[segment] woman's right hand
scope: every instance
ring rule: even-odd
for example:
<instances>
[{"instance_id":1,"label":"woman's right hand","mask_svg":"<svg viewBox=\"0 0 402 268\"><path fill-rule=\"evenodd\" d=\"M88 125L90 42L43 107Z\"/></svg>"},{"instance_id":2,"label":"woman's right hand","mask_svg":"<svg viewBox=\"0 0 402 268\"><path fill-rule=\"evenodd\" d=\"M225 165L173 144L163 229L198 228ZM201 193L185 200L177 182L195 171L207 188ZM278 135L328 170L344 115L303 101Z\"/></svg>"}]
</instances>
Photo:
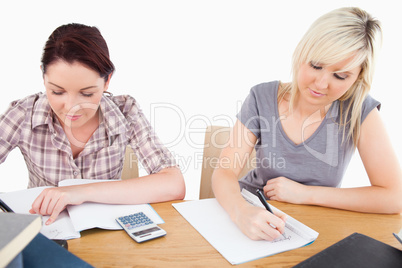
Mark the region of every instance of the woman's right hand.
<instances>
[{"instance_id":1,"label":"woman's right hand","mask_svg":"<svg viewBox=\"0 0 402 268\"><path fill-rule=\"evenodd\" d=\"M65 209L67 205L76 205L80 204L84 202L83 196L85 196L85 192L82 192L83 188L83 185L78 185L74 186L54 187L44 189L33 202L32 207L29 212L32 214L50 215L49 219L47 220L45 224L48 225L54 222L57 218L60 213Z\"/></svg>"},{"instance_id":2,"label":"woman's right hand","mask_svg":"<svg viewBox=\"0 0 402 268\"><path fill-rule=\"evenodd\" d=\"M235 223L243 233L253 240L266 240L271 241L281 236L284 232L286 218L286 214L279 212L275 212L275 215L263 208L250 205L247 203L238 209L237 215L235 219Z\"/></svg>"}]
</instances>

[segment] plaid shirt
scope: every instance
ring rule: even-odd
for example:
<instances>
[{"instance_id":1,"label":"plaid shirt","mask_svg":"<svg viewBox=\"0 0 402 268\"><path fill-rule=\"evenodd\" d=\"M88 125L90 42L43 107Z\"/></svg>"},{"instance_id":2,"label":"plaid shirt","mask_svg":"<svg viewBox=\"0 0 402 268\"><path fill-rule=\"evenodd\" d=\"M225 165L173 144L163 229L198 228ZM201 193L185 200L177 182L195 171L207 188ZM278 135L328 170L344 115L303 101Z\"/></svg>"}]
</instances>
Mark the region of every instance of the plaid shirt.
<instances>
[{"instance_id":1,"label":"plaid shirt","mask_svg":"<svg viewBox=\"0 0 402 268\"><path fill-rule=\"evenodd\" d=\"M81 153L74 159L72 155L70 144L59 122L51 109L45 94L39 93L13 102L4 114L0 116L0 163L4 162L9 152L19 146L27 165L29 173L29 188L48 185L56 186L60 180L75 178L94 179L120 179L122 170L126 146L129 144L148 173L156 173L165 167L176 166L175 159L167 148L163 146L139 107L135 99L129 96L102 97L100 104L101 118L99 126L87 143Z\"/></svg>"}]
</instances>

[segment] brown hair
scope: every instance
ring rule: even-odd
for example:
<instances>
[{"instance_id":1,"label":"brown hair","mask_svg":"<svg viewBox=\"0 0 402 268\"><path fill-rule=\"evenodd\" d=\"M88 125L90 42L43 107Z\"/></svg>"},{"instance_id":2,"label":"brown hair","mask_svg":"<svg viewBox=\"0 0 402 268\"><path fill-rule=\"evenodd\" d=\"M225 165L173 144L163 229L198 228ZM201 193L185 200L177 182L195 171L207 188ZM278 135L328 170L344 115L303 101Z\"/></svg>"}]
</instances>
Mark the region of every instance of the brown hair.
<instances>
[{"instance_id":1,"label":"brown hair","mask_svg":"<svg viewBox=\"0 0 402 268\"><path fill-rule=\"evenodd\" d=\"M106 42L100 32L97 28L76 23L63 25L54 30L52 34L49 37L44 48L41 61L42 67L42 72L46 74L47 66L59 60L62 60L68 63L78 62L97 72L103 78L107 81L110 74L114 72L115 68L109 57L109 51Z\"/></svg>"}]
</instances>

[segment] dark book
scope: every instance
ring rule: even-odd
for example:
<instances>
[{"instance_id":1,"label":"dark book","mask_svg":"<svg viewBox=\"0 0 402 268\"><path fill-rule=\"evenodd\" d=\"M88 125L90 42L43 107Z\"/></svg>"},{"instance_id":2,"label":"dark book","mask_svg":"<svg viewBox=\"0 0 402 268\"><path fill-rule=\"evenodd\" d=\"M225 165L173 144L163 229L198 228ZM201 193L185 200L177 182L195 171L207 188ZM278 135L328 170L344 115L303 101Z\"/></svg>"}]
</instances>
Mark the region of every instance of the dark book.
<instances>
[{"instance_id":1,"label":"dark book","mask_svg":"<svg viewBox=\"0 0 402 268\"><path fill-rule=\"evenodd\" d=\"M43 235L40 232L25 248L22 252L23 267L31 267L33 268L38 267L42 268L53 267L64 268L68 267L75 268L94 267L89 264L76 256L55 242L47 238Z\"/></svg>"},{"instance_id":2,"label":"dark book","mask_svg":"<svg viewBox=\"0 0 402 268\"><path fill-rule=\"evenodd\" d=\"M312 268L317 267L324 267L328 268L335 267L343 268L354 267L374 268L383 267L390 268L395 267L402 268L402 251L384 243L359 233L354 233L322 251L293 267L299 268L306 267Z\"/></svg>"}]
</instances>

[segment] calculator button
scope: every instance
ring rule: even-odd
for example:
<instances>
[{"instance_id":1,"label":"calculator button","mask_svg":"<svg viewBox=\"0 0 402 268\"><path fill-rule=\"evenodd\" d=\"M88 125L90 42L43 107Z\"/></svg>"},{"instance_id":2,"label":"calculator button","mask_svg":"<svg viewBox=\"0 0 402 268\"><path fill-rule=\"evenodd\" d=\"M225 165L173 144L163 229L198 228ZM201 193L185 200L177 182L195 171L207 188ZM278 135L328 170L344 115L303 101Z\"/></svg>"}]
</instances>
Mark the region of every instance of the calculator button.
<instances>
[{"instance_id":1,"label":"calculator button","mask_svg":"<svg viewBox=\"0 0 402 268\"><path fill-rule=\"evenodd\" d=\"M153 221L152 221L142 212L138 213L136 213L124 216L118 218L124 225L127 229L132 229L138 227L144 226L149 224L153 224Z\"/></svg>"}]
</instances>

